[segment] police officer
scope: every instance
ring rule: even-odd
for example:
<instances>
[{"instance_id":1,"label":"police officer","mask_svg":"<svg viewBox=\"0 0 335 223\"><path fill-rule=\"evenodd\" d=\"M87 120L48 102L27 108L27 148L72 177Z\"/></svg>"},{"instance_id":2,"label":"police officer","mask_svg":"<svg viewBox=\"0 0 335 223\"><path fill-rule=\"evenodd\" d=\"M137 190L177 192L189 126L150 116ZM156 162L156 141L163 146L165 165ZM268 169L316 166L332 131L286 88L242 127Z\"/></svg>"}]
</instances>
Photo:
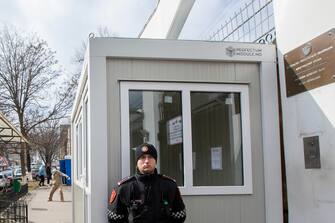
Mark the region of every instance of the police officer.
<instances>
[{"instance_id":1,"label":"police officer","mask_svg":"<svg viewBox=\"0 0 335 223\"><path fill-rule=\"evenodd\" d=\"M172 179L166 176L157 173L156 167L157 161L157 152L154 146L150 144L144 143L136 148L137 171L135 175L125 178L118 183L118 188L113 190L110 199L110 203L107 215L110 223L181 223L185 221L186 217L186 210L178 188L176 182Z\"/></svg>"}]
</instances>

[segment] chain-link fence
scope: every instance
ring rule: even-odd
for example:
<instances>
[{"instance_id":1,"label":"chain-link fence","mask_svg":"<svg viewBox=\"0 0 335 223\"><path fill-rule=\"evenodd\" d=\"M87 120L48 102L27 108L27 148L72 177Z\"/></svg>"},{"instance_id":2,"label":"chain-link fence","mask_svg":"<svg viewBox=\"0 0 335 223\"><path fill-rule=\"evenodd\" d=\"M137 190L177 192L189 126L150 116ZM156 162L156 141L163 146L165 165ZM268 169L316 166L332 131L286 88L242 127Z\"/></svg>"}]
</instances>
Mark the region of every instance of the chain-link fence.
<instances>
[{"instance_id":1,"label":"chain-link fence","mask_svg":"<svg viewBox=\"0 0 335 223\"><path fill-rule=\"evenodd\" d=\"M210 35L208 39L214 41L223 41L246 42L269 43L275 39L275 30L273 4L273 0L253 0L247 4L238 11L231 17L222 24L220 28L211 35Z\"/></svg>"}]
</instances>

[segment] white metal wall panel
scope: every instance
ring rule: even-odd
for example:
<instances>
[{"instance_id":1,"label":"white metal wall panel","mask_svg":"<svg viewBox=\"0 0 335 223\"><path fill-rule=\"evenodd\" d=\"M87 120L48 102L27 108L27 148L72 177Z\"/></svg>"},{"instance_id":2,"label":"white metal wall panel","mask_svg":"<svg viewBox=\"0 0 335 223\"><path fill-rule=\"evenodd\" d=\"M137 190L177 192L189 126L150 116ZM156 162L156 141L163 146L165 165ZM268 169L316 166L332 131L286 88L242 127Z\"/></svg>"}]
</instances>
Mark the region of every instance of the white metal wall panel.
<instances>
[{"instance_id":1,"label":"white metal wall panel","mask_svg":"<svg viewBox=\"0 0 335 223\"><path fill-rule=\"evenodd\" d=\"M84 204L83 189L75 184L72 185L73 200L72 202L76 205L73 205L73 222L76 223L83 223L84 221Z\"/></svg>"},{"instance_id":2,"label":"white metal wall panel","mask_svg":"<svg viewBox=\"0 0 335 223\"><path fill-rule=\"evenodd\" d=\"M277 37L279 65L283 114L283 120L286 172L288 196L289 222L302 223L312 223L317 222L330 223L334 222L335 216L335 192L334 188L335 182L335 152L334 148L335 142L335 103L333 102L335 97L335 83L324 86L289 97L286 96L286 87L283 55L305 43L335 27L334 12L335 4L335 0L325 0L321 1L315 0L274 0L275 22ZM310 136L319 136L321 165L321 169L305 169L303 138Z\"/></svg>"}]
</instances>

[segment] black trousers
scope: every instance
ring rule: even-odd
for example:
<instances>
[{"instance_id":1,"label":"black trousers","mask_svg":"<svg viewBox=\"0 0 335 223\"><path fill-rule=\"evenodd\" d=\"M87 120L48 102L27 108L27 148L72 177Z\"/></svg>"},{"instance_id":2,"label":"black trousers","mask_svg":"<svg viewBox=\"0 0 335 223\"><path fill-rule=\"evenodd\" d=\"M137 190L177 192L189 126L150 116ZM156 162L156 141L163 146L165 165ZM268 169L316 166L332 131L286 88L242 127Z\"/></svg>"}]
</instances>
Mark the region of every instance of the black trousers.
<instances>
[{"instance_id":1,"label":"black trousers","mask_svg":"<svg viewBox=\"0 0 335 223\"><path fill-rule=\"evenodd\" d=\"M44 186L44 182L45 178L44 175L39 176L40 178L39 186Z\"/></svg>"},{"instance_id":2,"label":"black trousers","mask_svg":"<svg viewBox=\"0 0 335 223\"><path fill-rule=\"evenodd\" d=\"M47 175L47 184L50 184L51 176L52 175Z\"/></svg>"}]
</instances>

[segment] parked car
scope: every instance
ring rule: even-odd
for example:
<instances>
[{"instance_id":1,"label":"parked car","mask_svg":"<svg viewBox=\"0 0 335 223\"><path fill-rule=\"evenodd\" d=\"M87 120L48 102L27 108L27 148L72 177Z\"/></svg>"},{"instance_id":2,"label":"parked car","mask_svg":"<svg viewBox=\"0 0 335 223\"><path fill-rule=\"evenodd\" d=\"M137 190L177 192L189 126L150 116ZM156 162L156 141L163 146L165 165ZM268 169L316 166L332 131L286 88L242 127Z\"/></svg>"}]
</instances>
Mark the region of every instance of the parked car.
<instances>
[{"instance_id":1,"label":"parked car","mask_svg":"<svg viewBox=\"0 0 335 223\"><path fill-rule=\"evenodd\" d=\"M3 171L2 171L7 177L10 183L10 185L12 185L14 177L14 170L12 169L7 169Z\"/></svg>"},{"instance_id":2,"label":"parked car","mask_svg":"<svg viewBox=\"0 0 335 223\"><path fill-rule=\"evenodd\" d=\"M2 172L7 175L8 178L13 178L14 176L14 170L12 169L7 169L3 171Z\"/></svg>"},{"instance_id":3,"label":"parked car","mask_svg":"<svg viewBox=\"0 0 335 223\"><path fill-rule=\"evenodd\" d=\"M9 187L11 185L11 181L4 172L0 172L0 190L4 188Z\"/></svg>"},{"instance_id":4,"label":"parked car","mask_svg":"<svg viewBox=\"0 0 335 223\"><path fill-rule=\"evenodd\" d=\"M22 173L21 168L16 168L14 171L14 178L17 179L22 179Z\"/></svg>"},{"instance_id":5,"label":"parked car","mask_svg":"<svg viewBox=\"0 0 335 223\"><path fill-rule=\"evenodd\" d=\"M35 165L31 167L31 174L33 179L38 180L39 180L39 178L38 173L39 169L37 165Z\"/></svg>"}]
</instances>

